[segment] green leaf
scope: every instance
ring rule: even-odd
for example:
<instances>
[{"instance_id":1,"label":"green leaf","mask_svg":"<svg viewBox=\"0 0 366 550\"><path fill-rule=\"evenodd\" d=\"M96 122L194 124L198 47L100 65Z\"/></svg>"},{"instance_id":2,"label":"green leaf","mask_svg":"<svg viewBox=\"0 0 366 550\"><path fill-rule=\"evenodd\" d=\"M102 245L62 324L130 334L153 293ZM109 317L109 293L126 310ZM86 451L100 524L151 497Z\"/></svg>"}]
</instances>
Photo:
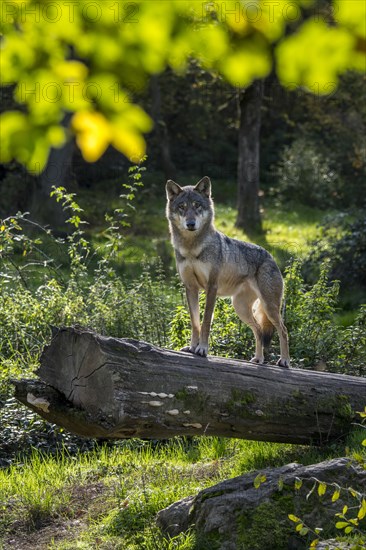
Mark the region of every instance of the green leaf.
<instances>
[{"instance_id":1,"label":"green leaf","mask_svg":"<svg viewBox=\"0 0 366 550\"><path fill-rule=\"evenodd\" d=\"M335 525L337 529L343 529L349 525L349 523L344 521L339 521L341 522L336 522L336 525Z\"/></svg>"},{"instance_id":2,"label":"green leaf","mask_svg":"<svg viewBox=\"0 0 366 550\"><path fill-rule=\"evenodd\" d=\"M303 482L300 478L296 477L295 480L295 490L299 490L301 487L303 483Z\"/></svg>"},{"instance_id":3,"label":"green leaf","mask_svg":"<svg viewBox=\"0 0 366 550\"><path fill-rule=\"evenodd\" d=\"M345 534L347 534L351 533L354 529L354 527L353 526L350 526L346 527L344 531L345 531Z\"/></svg>"},{"instance_id":4,"label":"green leaf","mask_svg":"<svg viewBox=\"0 0 366 550\"><path fill-rule=\"evenodd\" d=\"M262 483L266 481L266 476L262 474L258 474L254 480L254 486L256 489L259 488Z\"/></svg>"},{"instance_id":5,"label":"green leaf","mask_svg":"<svg viewBox=\"0 0 366 550\"><path fill-rule=\"evenodd\" d=\"M336 20L352 30L356 34L364 39L366 38L366 3L358 0L335 0L335 8Z\"/></svg>"},{"instance_id":6,"label":"green leaf","mask_svg":"<svg viewBox=\"0 0 366 550\"><path fill-rule=\"evenodd\" d=\"M332 502L334 502L338 500L340 496L340 490L338 489L336 489L333 494L332 497Z\"/></svg>"},{"instance_id":7,"label":"green leaf","mask_svg":"<svg viewBox=\"0 0 366 550\"><path fill-rule=\"evenodd\" d=\"M297 33L282 41L277 48L278 73L283 85L302 85L314 92L321 94L328 94L334 91L335 85L338 81L338 74L351 64L354 45L354 37L342 27L330 27L320 20L310 19L303 24ZM315 82L318 90L313 89Z\"/></svg>"},{"instance_id":8,"label":"green leaf","mask_svg":"<svg viewBox=\"0 0 366 550\"><path fill-rule=\"evenodd\" d=\"M364 499L362 499L361 507L360 508L357 516L359 520L362 520L366 515L366 500Z\"/></svg>"},{"instance_id":9,"label":"green leaf","mask_svg":"<svg viewBox=\"0 0 366 550\"><path fill-rule=\"evenodd\" d=\"M300 535L303 536L304 536L308 534L309 530L307 527L305 527L300 530Z\"/></svg>"},{"instance_id":10,"label":"green leaf","mask_svg":"<svg viewBox=\"0 0 366 550\"><path fill-rule=\"evenodd\" d=\"M301 521L298 517L292 514L289 514L288 517L291 521L297 523Z\"/></svg>"},{"instance_id":11,"label":"green leaf","mask_svg":"<svg viewBox=\"0 0 366 550\"><path fill-rule=\"evenodd\" d=\"M326 483L320 482L318 488L318 494L319 496L323 496L325 494L327 487Z\"/></svg>"}]
</instances>

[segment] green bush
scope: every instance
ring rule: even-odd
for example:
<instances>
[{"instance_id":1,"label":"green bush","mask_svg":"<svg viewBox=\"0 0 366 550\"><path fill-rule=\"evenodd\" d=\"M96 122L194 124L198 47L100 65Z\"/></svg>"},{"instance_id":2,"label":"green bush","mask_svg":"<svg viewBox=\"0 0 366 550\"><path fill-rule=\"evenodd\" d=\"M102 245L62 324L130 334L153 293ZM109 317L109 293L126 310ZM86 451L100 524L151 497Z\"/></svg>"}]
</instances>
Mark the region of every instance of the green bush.
<instances>
[{"instance_id":1,"label":"green bush","mask_svg":"<svg viewBox=\"0 0 366 550\"><path fill-rule=\"evenodd\" d=\"M336 321L339 299L339 282L331 280L330 273L330 264L326 262L321 264L319 277L313 286L307 286L301 274L301 265L300 261L295 261L287 268L285 276L286 313L285 320L290 336L290 348L294 363L299 366L339 372L345 374L361 375L365 374L364 360L366 349L366 335L364 329L366 321L366 305L362 305L353 324L346 328L339 326Z\"/></svg>"},{"instance_id":2,"label":"green bush","mask_svg":"<svg viewBox=\"0 0 366 550\"><path fill-rule=\"evenodd\" d=\"M307 261L307 269L313 272L315 267L326 260L330 262L331 266L330 271L330 276L335 279L339 279L343 284L345 283L360 286L364 291L366 288L366 210L361 210L357 215L357 219L352 219L351 214L342 212L328 217L320 228L320 236L312 245L312 251Z\"/></svg>"},{"instance_id":3,"label":"green bush","mask_svg":"<svg viewBox=\"0 0 366 550\"><path fill-rule=\"evenodd\" d=\"M303 138L297 138L288 146L284 148L281 158L274 172L277 182L273 192L280 201L285 203L292 200L296 197L296 201L305 205L314 206L324 209L334 206L340 199L342 195L343 183L334 161L320 150L314 143Z\"/></svg>"},{"instance_id":4,"label":"green bush","mask_svg":"<svg viewBox=\"0 0 366 550\"><path fill-rule=\"evenodd\" d=\"M17 451L36 445L37 438L43 448L48 441L50 449L65 444L68 449L73 449L74 439L59 429L41 420L33 413L15 404L9 397L12 391L10 378L34 377L33 371L38 366L40 354L51 337L50 326L81 325L110 336L134 338L149 341L161 346L168 345L169 320L181 295L173 282L167 282L160 261L143 263L141 275L132 282L117 273L118 263L123 254L124 228L128 223L125 205L131 206L141 175L141 167L131 167L131 183L125 185L122 197L123 208L116 209L112 215L107 217L106 243L103 247L94 251L83 230L82 210L76 202L73 194L68 194L64 188L55 189L54 194L70 214L69 223L71 231L65 240L57 239L50 232L34 224L22 213L0 221L0 398L0 420L3 436L0 440L0 461L5 463Z\"/></svg>"}]
</instances>

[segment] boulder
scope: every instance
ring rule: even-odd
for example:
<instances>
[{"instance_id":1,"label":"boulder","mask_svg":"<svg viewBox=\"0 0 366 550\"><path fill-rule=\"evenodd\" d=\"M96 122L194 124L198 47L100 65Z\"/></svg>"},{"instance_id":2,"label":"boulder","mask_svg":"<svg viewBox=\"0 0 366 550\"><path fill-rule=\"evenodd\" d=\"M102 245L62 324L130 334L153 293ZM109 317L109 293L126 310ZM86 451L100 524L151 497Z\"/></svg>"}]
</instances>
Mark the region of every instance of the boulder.
<instances>
[{"instance_id":1,"label":"boulder","mask_svg":"<svg viewBox=\"0 0 366 550\"><path fill-rule=\"evenodd\" d=\"M337 520L335 514L342 511L344 505L356 506L357 502L345 488L351 487L361 493L366 494L366 471L348 458L338 458L309 466L293 463L277 468L258 471L227 480L173 504L159 513L157 519L159 527L169 535L174 536L190 528L195 531L198 548L215 550L297 550L309 548L313 535L302 536L296 532L296 524L287 517L291 513L311 528L321 528L321 538L326 539L342 533L334 527ZM327 486L324 495L318 494L319 482L325 482ZM337 487L340 487L340 497L332 503L332 497ZM255 480L260 482L260 486L255 488Z\"/></svg>"}]
</instances>

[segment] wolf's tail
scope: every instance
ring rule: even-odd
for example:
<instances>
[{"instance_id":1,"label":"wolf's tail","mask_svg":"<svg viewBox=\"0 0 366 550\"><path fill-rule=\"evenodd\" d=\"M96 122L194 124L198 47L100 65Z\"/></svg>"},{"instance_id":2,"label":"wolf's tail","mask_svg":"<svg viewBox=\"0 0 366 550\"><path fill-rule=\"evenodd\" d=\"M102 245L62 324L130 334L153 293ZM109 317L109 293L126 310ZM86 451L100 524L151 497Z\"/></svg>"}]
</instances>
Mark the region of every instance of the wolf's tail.
<instances>
[{"instance_id":1,"label":"wolf's tail","mask_svg":"<svg viewBox=\"0 0 366 550\"><path fill-rule=\"evenodd\" d=\"M267 317L267 321L264 327L262 325L262 340L263 346L266 350L268 348L272 339L275 329L273 325L269 320Z\"/></svg>"},{"instance_id":2,"label":"wolf's tail","mask_svg":"<svg viewBox=\"0 0 366 550\"><path fill-rule=\"evenodd\" d=\"M269 346L275 330L274 326L267 316L262 306L261 302L258 299L253 306L253 314L255 318L259 324L262 330L262 343L264 348L268 348Z\"/></svg>"}]
</instances>

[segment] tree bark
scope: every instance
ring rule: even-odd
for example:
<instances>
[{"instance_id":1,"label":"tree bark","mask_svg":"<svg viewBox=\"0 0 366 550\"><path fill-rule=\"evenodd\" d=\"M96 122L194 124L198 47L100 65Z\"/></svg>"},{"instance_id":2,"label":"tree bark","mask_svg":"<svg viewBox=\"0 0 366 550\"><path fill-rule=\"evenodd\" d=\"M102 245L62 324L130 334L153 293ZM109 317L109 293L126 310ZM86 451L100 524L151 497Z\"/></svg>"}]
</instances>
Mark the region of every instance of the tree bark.
<instances>
[{"instance_id":1,"label":"tree bark","mask_svg":"<svg viewBox=\"0 0 366 550\"><path fill-rule=\"evenodd\" d=\"M42 224L49 224L54 228L65 229L65 223L68 216L63 209L61 203L56 202L55 198L50 198L53 186L60 187L68 187L71 170L72 158L76 147L74 139L69 139L62 147L51 149L47 165L43 172L39 176L38 181L33 192L32 203L30 207L30 212L33 219ZM71 115L66 115L62 125L67 128L71 119Z\"/></svg>"},{"instance_id":2,"label":"tree bark","mask_svg":"<svg viewBox=\"0 0 366 550\"><path fill-rule=\"evenodd\" d=\"M238 150L238 174L237 215L236 226L251 234L257 233L262 231L262 227L259 203L259 183L260 149L261 109L262 104L264 84L264 80L257 80L240 94L239 99L239 127Z\"/></svg>"},{"instance_id":3,"label":"tree bark","mask_svg":"<svg viewBox=\"0 0 366 550\"><path fill-rule=\"evenodd\" d=\"M151 77L150 86L152 98L151 114L154 121L154 129L156 133L158 145L160 149L162 168L166 179L176 179L177 171L171 156L169 132L165 121L162 112L161 89L158 74Z\"/></svg>"},{"instance_id":4,"label":"tree bark","mask_svg":"<svg viewBox=\"0 0 366 550\"><path fill-rule=\"evenodd\" d=\"M203 358L182 352L175 352L158 348L143 342L101 336L82 328L56 328L50 345L45 348L41 358L41 365L37 372L41 380L29 380L15 381L16 398L48 420L80 435L108 438L167 438L178 435L210 435L268 441L304 444L320 444L342 437L349 431L358 411L362 411L366 404L366 379L342 375L253 364L242 361L215 357Z\"/></svg>"}]
</instances>

